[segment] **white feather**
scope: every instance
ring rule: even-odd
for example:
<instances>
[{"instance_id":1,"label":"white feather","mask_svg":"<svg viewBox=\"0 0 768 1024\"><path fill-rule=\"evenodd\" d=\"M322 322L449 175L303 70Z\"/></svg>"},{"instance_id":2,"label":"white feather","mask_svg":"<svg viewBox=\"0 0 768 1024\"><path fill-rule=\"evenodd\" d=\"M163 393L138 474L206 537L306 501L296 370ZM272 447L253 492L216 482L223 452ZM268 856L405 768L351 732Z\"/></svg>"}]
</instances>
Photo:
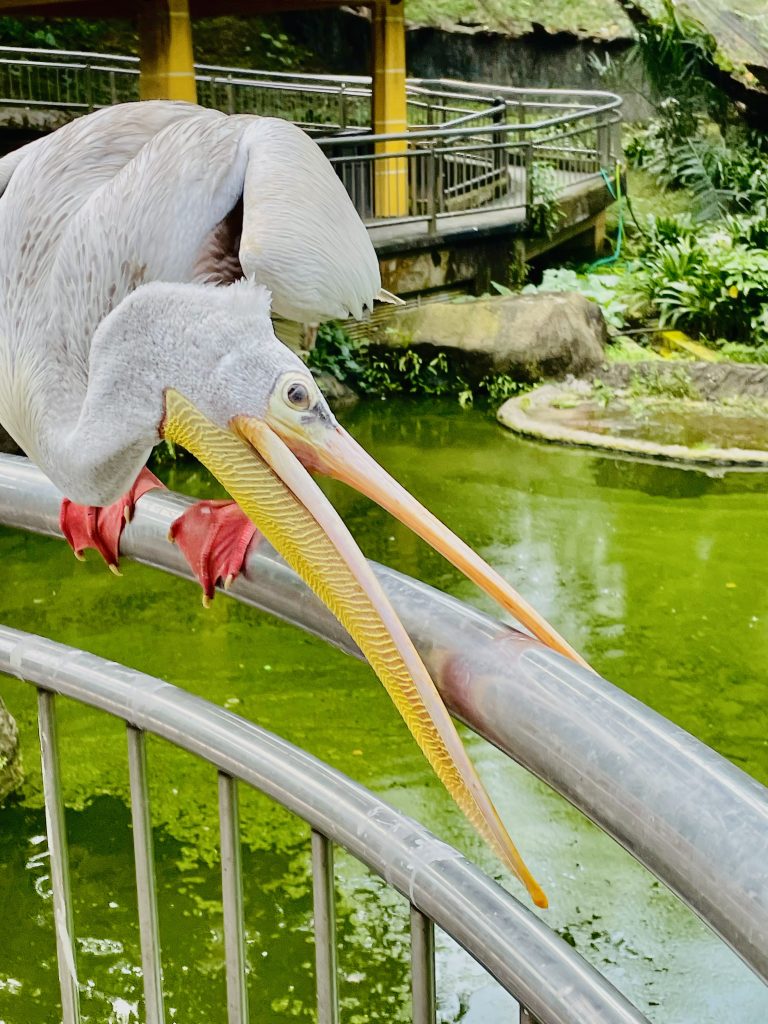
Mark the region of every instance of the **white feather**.
<instances>
[{"instance_id":1,"label":"white feather","mask_svg":"<svg viewBox=\"0 0 768 1024\"><path fill-rule=\"evenodd\" d=\"M136 289L151 282L231 282L242 274L271 290L274 309L281 315L307 322L352 314L358 317L373 304L381 285L376 254L345 190L316 144L292 124L271 118L226 115L187 104L160 101L109 107L72 123L0 162L0 267L0 422L49 475L78 487L76 469L65 474L62 463L78 454L61 439L75 439L89 386L92 342L102 323ZM151 371L153 354L126 337L127 353L111 356L126 370L141 359ZM115 450L120 429L121 395L114 394ZM270 322L264 311L244 318L250 323ZM239 247L231 233L237 233L242 199L242 236ZM238 304L238 289L225 288L234 307ZM210 276L211 259L219 259L221 273ZM152 331L142 327L144 346L152 343ZM187 365L171 366L169 371L191 372ZM200 373L209 355L201 352ZM87 466L91 484L96 468ZM220 248L229 239L231 252ZM112 478L122 475L111 465Z\"/></svg>"}]
</instances>

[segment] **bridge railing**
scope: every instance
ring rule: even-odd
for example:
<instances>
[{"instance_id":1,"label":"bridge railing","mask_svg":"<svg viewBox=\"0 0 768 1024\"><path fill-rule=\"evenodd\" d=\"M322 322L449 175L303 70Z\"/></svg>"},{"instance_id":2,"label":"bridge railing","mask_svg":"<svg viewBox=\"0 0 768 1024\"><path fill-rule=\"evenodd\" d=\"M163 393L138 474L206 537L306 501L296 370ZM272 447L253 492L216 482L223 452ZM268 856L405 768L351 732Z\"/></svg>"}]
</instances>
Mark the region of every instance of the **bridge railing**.
<instances>
[{"instance_id":1,"label":"bridge railing","mask_svg":"<svg viewBox=\"0 0 768 1024\"><path fill-rule=\"evenodd\" d=\"M613 167L620 156L620 98L610 93L586 90L526 89L441 79L408 79L407 84L408 129L401 134L371 135L371 81L369 77L270 72L224 66L196 65L196 80L200 103L232 113L251 113L289 118L318 138L366 224L410 222L411 227L433 232L459 213L496 217L501 213L531 225L538 205ZM139 59L120 55L0 47L0 106L49 108L75 115L118 102L138 99Z\"/></svg>"}]
</instances>

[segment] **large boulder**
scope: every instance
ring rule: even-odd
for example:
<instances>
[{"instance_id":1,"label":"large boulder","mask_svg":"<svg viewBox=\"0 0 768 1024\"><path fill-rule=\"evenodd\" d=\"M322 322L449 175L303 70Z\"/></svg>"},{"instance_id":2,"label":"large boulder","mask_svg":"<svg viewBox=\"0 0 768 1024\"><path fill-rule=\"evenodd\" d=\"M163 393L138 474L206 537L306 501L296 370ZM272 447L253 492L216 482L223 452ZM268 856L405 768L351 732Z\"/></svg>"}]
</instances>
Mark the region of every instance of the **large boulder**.
<instances>
[{"instance_id":1,"label":"large boulder","mask_svg":"<svg viewBox=\"0 0 768 1024\"><path fill-rule=\"evenodd\" d=\"M11 793L18 789L23 779L19 749L18 731L15 722L0 698L0 804Z\"/></svg>"},{"instance_id":2,"label":"large boulder","mask_svg":"<svg viewBox=\"0 0 768 1024\"><path fill-rule=\"evenodd\" d=\"M569 374L581 375L603 363L607 332L600 307L577 293L561 293L539 293L461 301L428 303L418 307L395 310L389 317L377 323L371 334L371 342L394 347L426 347L468 353L481 376L485 372L507 373L520 380L533 381L546 377L563 377Z\"/></svg>"}]
</instances>

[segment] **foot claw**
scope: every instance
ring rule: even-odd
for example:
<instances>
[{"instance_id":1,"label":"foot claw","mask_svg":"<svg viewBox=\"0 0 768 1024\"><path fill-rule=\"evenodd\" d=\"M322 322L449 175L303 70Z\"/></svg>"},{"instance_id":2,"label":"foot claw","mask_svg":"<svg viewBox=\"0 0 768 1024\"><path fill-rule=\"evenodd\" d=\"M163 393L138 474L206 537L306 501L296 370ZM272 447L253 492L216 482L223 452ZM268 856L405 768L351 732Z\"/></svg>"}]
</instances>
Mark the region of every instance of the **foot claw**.
<instances>
[{"instance_id":1,"label":"foot claw","mask_svg":"<svg viewBox=\"0 0 768 1024\"><path fill-rule=\"evenodd\" d=\"M150 489L164 486L150 471L144 468L129 492L112 505L101 507L79 505L67 499L62 502L59 520L61 530L78 560L84 561L83 551L88 548L96 549L114 574L119 576L119 544L125 526L132 520L136 502Z\"/></svg>"},{"instance_id":2,"label":"foot claw","mask_svg":"<svg viewBox=\"0 0 768 1024\"><path fill-rule=\"evenodd\" d=\"M212 598L205 593L202 593L202 605L204 609L208 610L211 606L212 602Z\"/></svg>"},{"instance_id":3,"label":"foot claw","mask_svg":"<svg viewBox=\"0 0 768 1024\"><path fill-rule=\"evenodd\" d=\"M204 591L203 603L207 608L213 597L215 587L220 581L226 591L242 570L251 542L259 537L255 527L233 501L202 501L191 507L172 524L169 538L179 546Z\"/></svg>"}]
</instances>

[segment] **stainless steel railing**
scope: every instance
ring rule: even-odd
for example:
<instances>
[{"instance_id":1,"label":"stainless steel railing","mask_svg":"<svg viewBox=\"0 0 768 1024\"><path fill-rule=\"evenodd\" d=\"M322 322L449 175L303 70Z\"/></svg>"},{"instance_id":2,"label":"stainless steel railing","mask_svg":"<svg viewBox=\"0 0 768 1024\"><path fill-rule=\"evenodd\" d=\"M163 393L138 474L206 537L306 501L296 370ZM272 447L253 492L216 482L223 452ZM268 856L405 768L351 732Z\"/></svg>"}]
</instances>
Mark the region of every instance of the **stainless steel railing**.
<instances>
[{"instance_id":1,"label":"stainless steel railing","mask_svg":"<svg viewBox=\"0 0 768 1024\"><path fill-rule=\"evenodd\" d=\"M146 1024L164 1024L162 970L147 773L146 734L154 734L211 763L218 772L220 841L228 1016L229 1024L248 1024L244 914L239 853L237 781L252 785L310 824L318 1018L319 1024L338 1023L333 845L341 845L409 900L411 911L412 1021L416 1024L435 1024L434 923L461 944L521 1004L521 1021L529 1011L543 1024L578 1024L598 1020L604 1024L648 1024L644 1017L576 952L503 889L425 828L311 755L250 722L160 680L63 645L0 625L0 670L37 686L44 794L49 843L60 984L64 1024L78 1024L80 1018L75 943L60 776L56 718L56 696L67 697L120 718L126 723Z\"/></svg>"},{"instance_id":2,"label":"stainless steel railing","mask_svg":"<svg viewBox=\"0 0 768 1024\"><path fill-rule=\"evenodd\" d=\"M288 118L316 135L367 224L408 222L434 234L441 223L468 211L479 217L517 211L520 220L530 221L537 196L537 182L543 173L549 177L549 190L559 195L610 168L620 159L620 98L608 92L558 89L526 89L442 79L408 79L407 90L408 131L398 134L371 136L371 78L272 72L221 66L195 65L199 102L232 113L251 113ZM0 47L0 106L28 106L84 113L101 106L138 98L139 59L120 55Z\"/></svg>"},{"instance_id":3,"label":"stainless steel railing","mask_svg":"<svg viewBox=\"0 0 768 1024\"><path fill-rule=\"evenodd\" d=\"M451 712L554 788L647 867L711 927L767 983L768 976L768 790L701 742L603 679L543 648L538 642L448 596L384 566L374 565L375 572L417 647ZM246 577L237 579L228 593L231 597L271 613L359 657L359 651L338 622L265 542L249 558ZM39 470L25 459L0 455L0 523L57 537L60 496ZM192 574L177 548L166 541L170 525L193 500L157 490L144 497L123 536L121 554L190 579Z\"/></svg>"}]
</instances>

